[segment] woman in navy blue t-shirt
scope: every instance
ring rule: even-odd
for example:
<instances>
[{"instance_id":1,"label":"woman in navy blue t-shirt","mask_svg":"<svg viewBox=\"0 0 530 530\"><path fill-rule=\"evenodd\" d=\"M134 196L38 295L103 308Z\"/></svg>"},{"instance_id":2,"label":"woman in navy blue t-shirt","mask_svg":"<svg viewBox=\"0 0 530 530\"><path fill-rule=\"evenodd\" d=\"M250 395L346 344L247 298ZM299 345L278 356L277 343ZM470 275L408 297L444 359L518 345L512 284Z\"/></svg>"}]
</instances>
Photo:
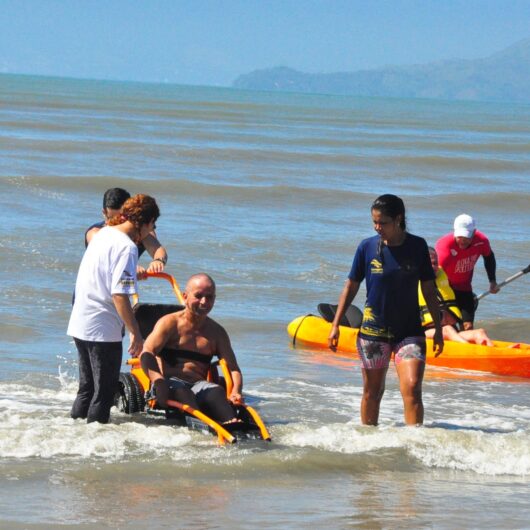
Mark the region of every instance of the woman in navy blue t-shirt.
<instances>
[{"instance_id":1,"label":"woman in navy blue t-shirt","mask_svg":"<svg viewBox=\"0 0 530 530\"><path fill-rule=\"evenodd\" d=\"M435 325L435 334L433 340L435 355L439 355L443 349L443 340L439 315L439 305L436 295L435 278L425 240L406 231L405 208L403 201L395 195L386 194L377 198L372 205L371 212L374 228L378 235L362 241L357 249L349 275L341 295L328 340L329 347L335 352L338 344L340 320L357 293L361 282L366 281L366 299L361 326L357 338L357 347L363 366L363 395L361 405L361 420L363 424L377 425L381 400L384 392L386 373L393 353L404 404L405 423L414 425L423 423L422 383L426 356L426 342L421 323L418 296L418 282L421 282L423 293Z\"/></svg>"}]
</instances>

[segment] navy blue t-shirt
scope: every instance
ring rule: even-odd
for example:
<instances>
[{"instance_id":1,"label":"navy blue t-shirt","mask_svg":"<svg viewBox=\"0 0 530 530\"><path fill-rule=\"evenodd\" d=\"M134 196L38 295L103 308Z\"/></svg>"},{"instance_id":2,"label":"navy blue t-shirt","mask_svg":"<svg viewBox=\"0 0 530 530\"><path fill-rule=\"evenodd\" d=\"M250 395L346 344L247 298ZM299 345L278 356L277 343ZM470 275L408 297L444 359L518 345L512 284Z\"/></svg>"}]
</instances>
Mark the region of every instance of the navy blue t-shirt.
<instances>
[{"instance_id":1,"label":"navy blue t-shirt","mask_svg":"<svg viewBox=\"0 0 530 530\"><path fill-rule=\"evenodd\" d=\"M404 242L398 246L381 245L381 254L379 250L380 235L363 240L357 249L349 276L350 280L361 282L366 278L366 288L367 294L361 327L359 336L365 339L398 342L407 337L416 336L423 336L418 298L418 281L434 280L435 276L430 260L427 244L423 238L407 233Z\"/></svg>"}]
</instances>

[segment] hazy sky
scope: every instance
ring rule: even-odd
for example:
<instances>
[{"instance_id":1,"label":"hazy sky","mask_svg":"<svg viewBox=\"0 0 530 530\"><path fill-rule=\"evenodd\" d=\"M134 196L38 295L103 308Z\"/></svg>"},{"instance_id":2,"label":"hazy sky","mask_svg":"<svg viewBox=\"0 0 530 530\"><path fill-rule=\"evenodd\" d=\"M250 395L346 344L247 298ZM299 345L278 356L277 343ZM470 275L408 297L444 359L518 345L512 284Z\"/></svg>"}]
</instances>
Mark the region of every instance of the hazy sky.
<instances>
[{"instance_id":1,"label":"hazy sky","mask_svg":"<svg viewBox=\"0 0 530 530\"><path fill-rule=\"evenodd\" d=\"M147 81L164 81L187 84L229 85L240 74L256 69L277 66L289 66L305 72L353 71L391 65L415 64L454 58L472 59L487 56L520 40L530 38L530 0L270 0L218 0L0 0L0 72Z\"/></svg>"}]
</instances>

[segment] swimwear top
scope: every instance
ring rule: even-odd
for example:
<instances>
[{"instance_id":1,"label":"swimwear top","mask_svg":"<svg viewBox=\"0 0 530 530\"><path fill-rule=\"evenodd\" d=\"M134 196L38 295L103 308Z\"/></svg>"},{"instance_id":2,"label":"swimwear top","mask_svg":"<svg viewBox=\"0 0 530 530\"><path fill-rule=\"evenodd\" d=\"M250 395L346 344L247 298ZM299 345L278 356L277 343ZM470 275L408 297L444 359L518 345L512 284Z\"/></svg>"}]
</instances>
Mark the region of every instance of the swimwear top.
<instances>
[{"instance_id":1,"label":"swimwear top","mask_svg":"<svg viewBox=\"0 0 530 530\"><path fill-rule=\"evenodd\" d=\"M211 362L214 355L208 355L202 354L198 352L187 350L182 349L164 348L159 354L161 358L171 366L176 366L178 359L184 359L191 360L203 363L209 365Z\"/></svg>"}]
</instances>

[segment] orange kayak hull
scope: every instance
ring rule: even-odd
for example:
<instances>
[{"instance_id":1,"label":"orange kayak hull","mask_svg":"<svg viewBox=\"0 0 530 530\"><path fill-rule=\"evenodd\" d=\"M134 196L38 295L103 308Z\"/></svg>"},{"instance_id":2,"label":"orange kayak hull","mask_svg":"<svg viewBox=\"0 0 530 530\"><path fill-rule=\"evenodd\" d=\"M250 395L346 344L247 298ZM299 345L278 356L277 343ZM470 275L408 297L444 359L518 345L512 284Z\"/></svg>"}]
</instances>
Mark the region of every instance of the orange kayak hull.
<instances>
[{"instance_id":1,"label":"orange kayak hull","mask_svg":"<svg viewBox=\"0 0 530 530\"><path fill-rule=\"evenodd\" d=\"M530 344L494 341L494 346L486 346L474 344L446 341L443 352L440 356L435 358L432 349L432 340L427 339L427 361L428 365L493 373L498 375L530 378ZM310 315L297 317L288 325L287 330L293 344L312 348L327 349L327 340L332 325L319 316ZM340 336L337 351L357 354L356 345L358 329L340 326Z\"/></svg>"}]
</instances>

